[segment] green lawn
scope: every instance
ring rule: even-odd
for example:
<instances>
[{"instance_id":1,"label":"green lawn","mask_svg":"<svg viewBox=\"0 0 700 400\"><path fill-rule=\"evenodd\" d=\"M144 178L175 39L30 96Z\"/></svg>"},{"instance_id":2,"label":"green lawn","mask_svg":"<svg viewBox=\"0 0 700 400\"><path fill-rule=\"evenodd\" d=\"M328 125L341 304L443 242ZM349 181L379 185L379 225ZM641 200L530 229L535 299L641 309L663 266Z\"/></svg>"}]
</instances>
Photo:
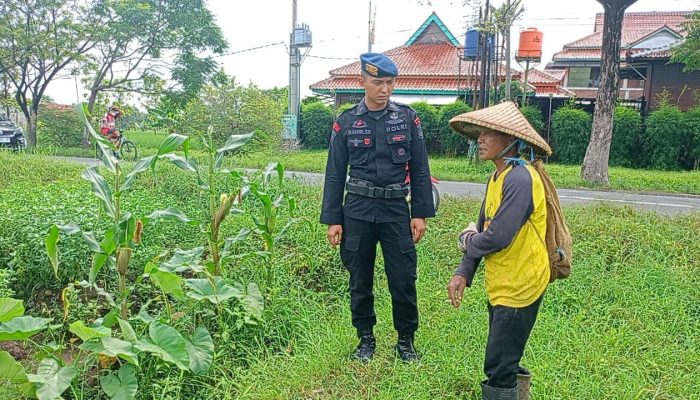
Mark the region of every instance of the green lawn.
<instances>
[{"instance_id":1,"label":"green lawn","mask_svg":"<svg viewBox=\"0 0 700 400\"><path fill-rule=\"evenodd\" d=\"M653 192L680 193L700 195L700 171L683 172L677 171L663 171L645 170L615 167L610 167L610 185L603 187L592 184L580 179L580 166L555 164L548 164L547 169L558 188L591 188L605 190L622 190L638 192ZM485 182L493 170L492 164L488 162L474 163L465 157L430 156L431 173L438 179L452 181ZM260 153L248 154L240 162L250 167L264 167L270 159L278 159L286 165L289 170L294 170L312 172L324 172L327 151L301 151L299 152L278 154Z\"/></svg>"},{"instance_id":2,"label":"green lawn","mask_svg":"<svg viewBox=\"0 0 700 400\"><path fill-rule=\"evenodd\" d=\"M418 246L419 262L418 286L421 323L416 344L424 359L417 365L397 363L391 352L396 337L391 326L390 299L380 257L377 267L376 291L378 355L371 363L362 366L345 359L357 343L350 322L346 274L336 251L324 242L325 228L317 223L320 206L320 189L292 183L284 190L298 200L298 217L305 219L280 244L282 249L262 324L237 328L236 319L222 310L224 317L211 327L217 348L214 366L207 376L198 377L166 367L145 371L150 380L139 383L139 399L165 398L176 399L478 399L487 321L482 272L458 311L446 304L446 285L460 257L455 247L455 234L477 216L479 201L447 198L436 219L430 221L428 235ZM695 399L700 391L700 237L700 214L670 218L625 208L595 207L567 207L565 211L574 239L574 265L572 278L554 283L549 288L523 362L533 373L533 399ZM98 229L101 221L88 183L80 178L83 166L52 161L39 156L0 153L0 280L0 293L13 290L26 301L31 315L52 316L58 325L63 318L57 302L45 295L84 275L89 265L88 252L76 237L61 242L61 282L55 282L43 248L46 229L54 220L73 221ZM203 199L191 176L164 165L158 167L156 184L149 175L138 179L136 191L123 198L123 208L139 215L162 207L177 206L192 218L200 218ZM135 271L161 252L206 243L205 235L196 228L165 221L146 228L142 245L135 252ZM242 258L226 269L228 279L263 282L260 258ZM77 315L96 318L98 310L79 299L66 323ZM253 221L245 214L226 227L225 235L233 235L243 226L251 227ZM323 153L301 153L303 160L321 160ZM263 242L254 236L243 245L255 249ZM259 209L251 200L246 212ZM291 163L290 170L305 165ZM94 398L86 387L85 398Z\"/></svg>"}]
</instances>

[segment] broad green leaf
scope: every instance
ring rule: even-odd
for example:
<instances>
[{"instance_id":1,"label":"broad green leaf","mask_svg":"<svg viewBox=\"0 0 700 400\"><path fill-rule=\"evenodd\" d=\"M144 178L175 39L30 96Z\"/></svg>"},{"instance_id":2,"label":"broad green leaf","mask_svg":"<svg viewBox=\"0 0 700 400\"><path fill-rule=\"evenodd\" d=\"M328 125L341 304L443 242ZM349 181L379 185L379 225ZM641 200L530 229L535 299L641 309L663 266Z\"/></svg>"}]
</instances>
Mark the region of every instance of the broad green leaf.
<instances>
[{"instance_id":1,"label":"broad green leaf","mask_svg":"<svg viewBox=\"0 0 700 400\"><path fill-rule=\"evenodd\" d=\"M0 298L0 323L9 321L15 317L22 316L25 310L23 305L23 301L10 298Z\"/></svg>"},{"instance_id":2,"label":"broad green leaf","mask_svg":"<svg viewBox=\"0 0 700 400\"><path fill-rule=\"evenodd\" d=\"M252 138L254 134L252 133L242 135L231 135L227 140L224 146L216 150L217 155L215 159L214 168L218 172L222 167L224 158L227 152L234 150L242 146Z\"/></svg>"},{"instance_id":3,"label":"broad green leaf","mask_svg":"<svg viewBox=\"0 0 700 400\"><path fill-rule=\"evenodd\" d=\"M171 133L160 145L157 154L159 156L169 153L175 150L179 147L184 143L189 140L189 137L181 134Z\"/></svg>"},{"instance_id":4,"label":"broad green leaf","mask_svg":"<svg viewBox=\"0 0 700 400\"><path fill-rule=\"evenodd\" d=\"M115 338L107 337L102 339L98 342L86 342L79 346L82 349L111 357L118 357L134 365L139 366L138 356L134 350L134 346L130 342Z\"/></svg>"},{"instance_id":5,"label":"broad green leaf","mask_svg":"<svg viewBox=\"0 0 700 400\"><path fill-rule=\"evenodd\" d=\"M258 287L256 283L249 283L245 289L240 285L236 285L240 290L244 292L241 298L245 310L251 315L257 319L261 319L264 307L264 298Z\"/></svg>"},{"instance_id":6,"label":"broad green leaf","mask_svg":"<svg viewBox=\"0 0 700 400\"><path fill-rule=\"evenodd\" d=\"M7 382L14 384L20 384L28 382L26 371L22 365L16 361L14 359L8 352L2 351L0 354L0 381Z\"/></svg>"},{"instance_id":7,"label":"broad green leaf","mask_svg":"<svg viewBox=\"0 0 700 400\"><path fill-rule=\"evenodd\" d=\"M197 247L187 251L178 249L175 250L173 256L166 262L160 264L160 269L177 273L188 270L192 270L198 272L202 270L201 263L204 250L204 247Z\"/></svg>"},{"instance_id":8,"label":"broad green leaf","mask_svg":"<svg viewBox=\"0 0 700 400\"><path fill-rule=\"evenodd\" d=\"M77 368L70 366L60 367L59 362L52 358L44 358L40 363L35 374L27 374L28 381L36 384L37 389L36 394L39 400L54 400L61 397L62 393L69 387L71 382L77 374Z\"/></svg>"},{"instance_id":9,"label":"broad green leaf","mask_svg":"<svg viewBox=\"0 0 700 400\"><path fill-rule=\"evenodd\" d=\"M140 174L148 170L155 163L156 157L154 156L150 156L141 159L135 163L133 168L131 172L126 176L125 180L121 186L120 190L123 191L129 190L132 186L134 182L136 177Z\"/></svg>"},{"instance_id":10,"label":"broad green leaf","mask_svg":"<svg viewBox=\"0 0 700 400\"><path fill-rule=\"evenodd\" d=\"M284 178L284 166L276 162L272 162L266 167L263 173L263 187L267 187L276 171L277 174L278 182L279 187L282 187Z\"/></svg>"},{"instance_id":11,"label":"broad green leaf","mask_svg":"<svg viewBox=\"0 0 700 400\"><path fill-rule=\"evenodd\" d=\"M182 279L178 276L170 272L157 269L150 273L150 277L157 286L165 293L170 294L174 296L179 299L184 298L184 293L182 287Z\"/></svg>"},{"instance_id":12,"label":"broad green leaf","mask_svg":"<svg viewBox=\"0 0 700 400\"><path fill-rule=\"evenodd\" d=\"M155 211L143 219L145 225L149 220L156 219L163 219L181 222L184 223L188 223L192 224L197 222L190 219L181 211L175 208L171 207L164 210L159 210Z\"/></svg>"},{"instance_id":13,"label":"broad green leaf","mask_svg":"<svg viewBox=\"0 0 700 400\"><path fill-rule=\"evenodd\" d=\"M134 330L128 321L119 318L118 321L123 339L133 344L134 344L138 341L138 337Z\"/></svg>"},{"instance_id":14,"label":"broad green leaf","mask_svg":"<svg viewBox=\"0 0 700 400\"><path fill-rule=\"evenodd\" d=\"M232 298L241 296L241 291L228 284L220 277L213 277L214 283L213 286L209 279L187 279L185 282L188 287L193 290L187 293L187 296L197 300L207 300L214 304L220 303Z\"/></svg>"},{"instance_id":15,"label":"broad green leaf","mask_svg":"<svg viewBox=\"0 0 700 400\"><path fill-rule=\"evenodd\" d=\"M96 167L91 167L83 171L82 178L90 182L92 186L92 193L102 201L103 208L105 211L111 218L116 219L116 213L111 191L110 187L105 180L99 173Z\"/></svg>"},{"instance_id":16,"label":"broad green leaf","mask_svg":"<svg viewBox=\"0 0 700 400\"><path fill-rule=\"evenodd\" d=\"M38 318L30 316L19 316L21 317L16 317L6 322L0 323L0 341L7 340L25 340L37 333L46 328L51 320L46 318Z\"/></svg>"},{"instance_id":17,"label":"broad green leaf","mask_svg":"<svg viewBox=\"0 0 700 400\"><path fill-rule=\"evenodd\" d=\"M160 156L167 159L177 167L183 170L191 172L198 172L198 166L194 158L187 158L170 153Z\"/></svg>"},{"instance_id":18,"label":"broad green leaf","mask_svg":"<svg viewBox=\"0 0 700 400\"><path fill-rule=\"evenodd\" d=\"M245 240L252 232L249 228L242 228L236 236L225 240L225 244L221 254L222 258L227 257L231 254L231 246L237 243Z\"/></svg>"},{"instance_id":19,"label":"broad green leaf","mask_svg":"<svg viewBox=\"0 0 700 400\"><path fill-rule=\"evenodd\" d=\"M176 330L168 325L162 324L157 321L153 321L149 326L149 337L143 339L136 343L135 347L140 350L151 353L167 362L174 364L179 368L183 370L187 370L189 365L189 358L185 341L181 334Z\"/></svg>"},{"instance_id":20,"label":"broad green leaf","mask_svg":"<svg viewBox=\"0 0 700 400\"><path fill-rule=\"evenodd\" d=\"M49 258L54 272L54 276L58 279L58 269L59 265L58 256L58 251L57 244L59 236L59 230L55 224L50 227L49 234L46 238L45 241L47 252Z\"/></svg>"},{"instance_id":21,"label":"broad green leaf","mask_svg":"<svg viewBox=\"0 0 700 400\"><path fill-rule=\"evenodd\" d=\"M188 354L189 354L189 369L194 373L198 375L205 374L209 369L213 361L214 351L214 344L210 334L204 326L200 326L196 328L191 341L186 341Z\"/></svg>"},{"instance_id":22,"label":"broad green leaf","mask_svg":"<svg viewBox=\"0 0 700 400\"><path fill-rule=\"evenodd\" d=\"M100 377L100 384L105 393L109 396L111 400L133 400L138 392L138 382L135 368L128 364L124 364L119 370L117 374L112 373L106 376Z\"/></svg>"},{"instance_id":23,"label":"broad green leaf","mask_svg":"<svg viewBox=\"0 0 700 400\"><path fill-rule=\"evenodd\" d=\"M95 237L94 232L82 232L82 237L84 241L88 246L89 249L94 252L101 252L101 248Z\"/></svg>"},{"instance_id":24,"label":"broad green leaf","mask_svg":"<svg viewBox=\"0 0 700 400\"><path fill-rule=\"evenodd\" d=\"M109 337L111 335L111 331L109 328L102 326L93 328L87 326L81 321L76 321L71 323L69 327L69 331L79 337L82 341L86 342L92 339L97 338Z\"/></svg>"}]
</instances>

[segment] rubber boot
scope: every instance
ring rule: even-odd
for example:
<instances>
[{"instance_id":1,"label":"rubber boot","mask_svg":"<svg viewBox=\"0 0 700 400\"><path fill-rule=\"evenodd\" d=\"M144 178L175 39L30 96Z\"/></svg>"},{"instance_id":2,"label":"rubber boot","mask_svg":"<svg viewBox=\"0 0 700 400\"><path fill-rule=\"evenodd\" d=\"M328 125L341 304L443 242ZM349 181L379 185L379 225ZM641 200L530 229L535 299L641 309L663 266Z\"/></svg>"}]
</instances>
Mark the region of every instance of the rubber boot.
<instances>
[{"instance_id":1,"label":"rubber boot","mask_svg":"<svg viewBox=\"0 0 700 400\"><path fill-rule=\"evenodd\" d=\"M372 359L376 349L376 340L374 336L371 328L367 329L358 329L358 336L360 341L354 353L350 355L350 359L356 361L364 362L368 362Z\"/></svg>"},{"instance_id":2,"label":"rubber boot","mask_svg":"<svg viewBox=\"0 0 700 400\"><path fill-rule=\"evenodd\" d=\"M518 400L529 400L530 389L531 379L531 373L526 369L522 367L518 367L517 384Z\"/></svg>"},{"instance_id":3,"label":"rubber boot","mask_svg":"<svg viewBox=\"0 0 700 400\"><path fill-rule=\"evenodd\" d=\"M518 400L518 396L517 387L509 388L497 388L485 385L485 381L481 383L482 393L482 400Z\"/></svg>"},{"instance_id":4,"label":"rubber boot","mask_svg":"<svg viewBox=\"0 0 700 400\"><path fill-rule=\"evenodd\" d=\"M416 362L420 360L420 358L415 349L413 344L414 338L414 334L399 334L398 340L395 349L397 355L402 361L407 362Z\"/></svg>"}]
</instances>

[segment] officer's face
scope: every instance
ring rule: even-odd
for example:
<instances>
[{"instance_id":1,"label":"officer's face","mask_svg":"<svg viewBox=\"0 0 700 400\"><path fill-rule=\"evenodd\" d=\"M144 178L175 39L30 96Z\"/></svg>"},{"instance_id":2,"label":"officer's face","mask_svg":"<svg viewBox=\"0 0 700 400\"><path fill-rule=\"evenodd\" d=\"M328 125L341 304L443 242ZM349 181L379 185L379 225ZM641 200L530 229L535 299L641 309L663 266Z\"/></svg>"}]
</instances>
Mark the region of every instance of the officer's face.
<instances>
[{"instance_id":1,"label":"officer's face","mask_svg":"<svg viewBox=\"0 0 700 400\"><path fill-rule=\"evenodd\" d=\"M374 108L383 109L386 105L393 91L395 81L395 77L387 77L379 78L366 75L360 78L365 91L365 99L369 108Z\"/></svg>"},{"instance_id":2,"label":"officer's face","mask_svg":"<svg viewBox=\"0 0 700 400\"><path fill-rule=\"evenodd\" d=\"M512 136L503 134L502 133L490 130L485 130L480 133L477 141L478 145L478 155L481 160L495 160L499 153L509 145L514 139Z\"/></svg>"}]
</instances>

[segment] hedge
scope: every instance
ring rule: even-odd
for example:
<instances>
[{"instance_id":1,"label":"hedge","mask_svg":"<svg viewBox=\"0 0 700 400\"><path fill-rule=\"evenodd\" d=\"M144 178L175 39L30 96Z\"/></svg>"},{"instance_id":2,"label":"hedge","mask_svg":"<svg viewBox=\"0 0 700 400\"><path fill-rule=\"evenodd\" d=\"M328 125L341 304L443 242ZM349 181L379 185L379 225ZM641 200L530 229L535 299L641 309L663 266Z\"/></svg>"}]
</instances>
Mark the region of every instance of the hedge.
<instances>
[{"instance_id":1,"label":"hedge","mask_svg":"<svg viewBox=\"0 0 700 400\"><path fill-rule=\"evenodd\" d=\"M639 162L642 150L639 137L642 124L642 119L639 112L628 107L622 106L618 106L615 110L613 124L613 131L610 149L609 161L609 165L629 167L635 166Z\"/></svg>"},{"instance_id":2,"label":"hedge","mask_svg":"<svg viewBox=\"0 0 700 400\"><path fill-rule=\"evenodd\" d=\"M463 102L457 101L454 103L448 104L441 107L438 113L438 119L439 129L438 129L440 144L440 150L446 154L450 155L467 154L469 147L469 142L466 137L454 131L449 125L449 120L458 115L471 111L471 107Z\"/></svg>"},{"instance_id":3,"label":"hedge","mask_svg":"<svg viewBox=\"0 0 700 400\"><path fill-rule=\"evenodd\" d=\"M334 112L330 107L320 102L313 102L311 103L302 105L301 114L301 141L304 147L311 149L327 149L329 145L329 139L334 117Z\"/></svg>"},{"instance_id":4,"label":"hedge","mask_svg":"<svg viewBox=\"0 0 700 400\"><path fill-rule=\"evenodd\" d=\"M567 164L581 164L585 155L590 136L592 120L592 116L584 110L567 106L559 108L555 111L552 117L552 142L554 154L553 158L558 161Z\"/></svg>"},{"instance_id":5,"label":"hedge","mask_svg":"<svg viewBox=\"0 0 700 400\"><path fill-rule=\"evenodd\" d=\"M425 102L416 102L409 105L416 111L416 112L421 122L421 127L424 134L427 150L430 152L436 152L440 151L440 144L438 140L439 125L438 122L438 112L437 108Z\"/></svg>"},{"instance_id":6,"label":"hedge","mask_svg":"<svg viewBox=\"0 0 700 400\"><path fill-rule=\"evenodd\" d=\"M51 145L59 147L81 147L84 130L84 126L76 113L73 109L58 109L46 107L42 107L39 111L38 120L38 127L37 138L40 145Z\"/></svg>"},{"instance_id":7,"label":"hedge","mask_svg":"<svg viewBox=\"0 0 700 400\"><path fill-rule=\"evenodd\" d=\"M648 116L646 122L646 129L643 136L644 154L644 165L656 169L678 169L682 145L685 136L684 115L677 107L665 104Z\"/></svg>"}]
</instances>

